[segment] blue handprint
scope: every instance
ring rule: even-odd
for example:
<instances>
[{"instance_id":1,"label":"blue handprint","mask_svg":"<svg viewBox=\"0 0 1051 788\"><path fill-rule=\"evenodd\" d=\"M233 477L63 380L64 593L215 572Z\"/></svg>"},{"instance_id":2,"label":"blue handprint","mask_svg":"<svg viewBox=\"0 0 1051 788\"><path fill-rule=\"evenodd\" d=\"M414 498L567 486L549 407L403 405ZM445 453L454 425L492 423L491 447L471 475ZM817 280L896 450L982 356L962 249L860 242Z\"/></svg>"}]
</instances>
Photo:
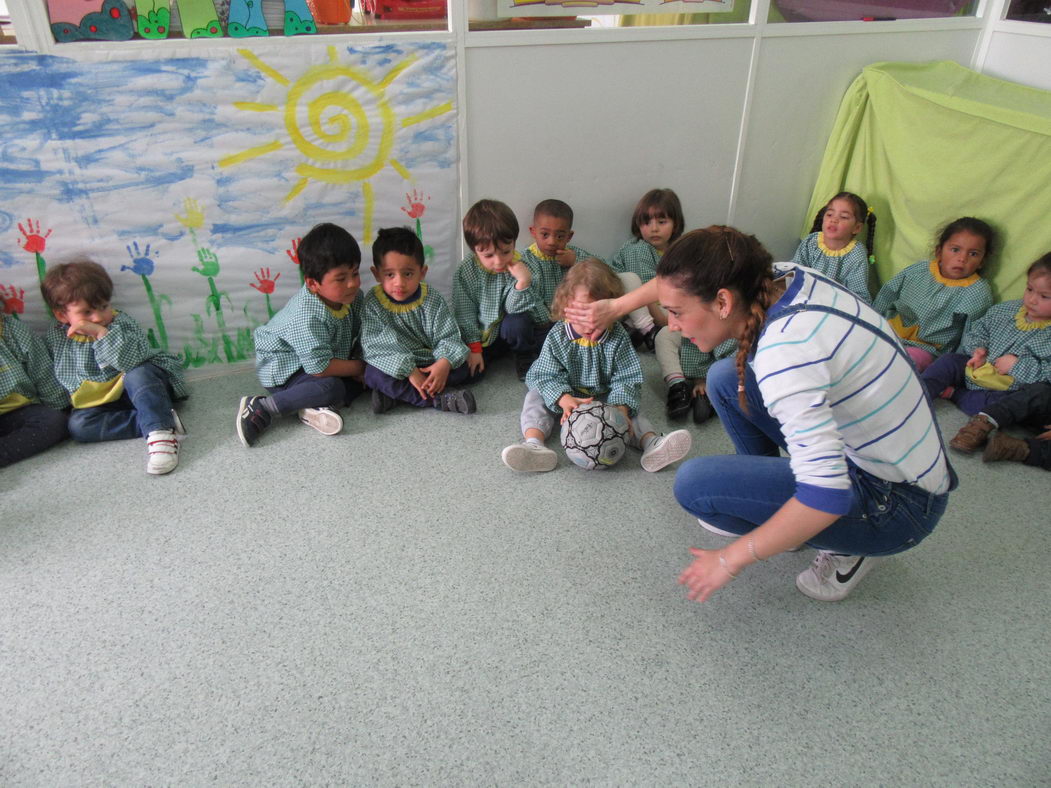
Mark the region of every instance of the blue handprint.
<instances>
[{"instance_id":1,"label":"blue handprint","mask_svg":"<svg viewBox=\"0 0 1051 788\"><path fill-rule=\"evenodd\" d=\"M138 275L149 276L154 272L155 264L151 256L151 244L147 243L145 247L145 252L141 251L137 241L134 241L131 246L125 246L132 261L132 266L121 265L121 271L129 270Z\"/></svg>"}]
</instances>

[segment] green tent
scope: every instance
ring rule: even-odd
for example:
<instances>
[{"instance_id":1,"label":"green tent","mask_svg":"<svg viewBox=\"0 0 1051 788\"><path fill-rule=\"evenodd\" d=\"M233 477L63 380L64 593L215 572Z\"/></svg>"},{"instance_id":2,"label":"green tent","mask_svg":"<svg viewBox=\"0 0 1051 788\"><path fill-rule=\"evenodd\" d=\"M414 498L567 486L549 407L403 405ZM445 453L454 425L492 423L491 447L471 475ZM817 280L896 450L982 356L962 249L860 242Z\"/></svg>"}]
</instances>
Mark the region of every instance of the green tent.
<instances>
[{"instance_id":1,"label":"green tent","mask_svg":"<svg viewBox=\"0 0 1051 788\"><path fill-rule=\"evenodd\" d=\"M875 248L877 276L881 284L912 263L930 257L937 232L948 222L964 215L987 220L998 232L997 249L982 269L999 301L1021 297L1028 265L1051 248L1051 93L978 74L951 61L927 63L877 63L865 68L846 93L826 149L802 235L808 234L814 214L836 193L845 189L863 196L877 216Z\"/></svg>"}]
</instances>

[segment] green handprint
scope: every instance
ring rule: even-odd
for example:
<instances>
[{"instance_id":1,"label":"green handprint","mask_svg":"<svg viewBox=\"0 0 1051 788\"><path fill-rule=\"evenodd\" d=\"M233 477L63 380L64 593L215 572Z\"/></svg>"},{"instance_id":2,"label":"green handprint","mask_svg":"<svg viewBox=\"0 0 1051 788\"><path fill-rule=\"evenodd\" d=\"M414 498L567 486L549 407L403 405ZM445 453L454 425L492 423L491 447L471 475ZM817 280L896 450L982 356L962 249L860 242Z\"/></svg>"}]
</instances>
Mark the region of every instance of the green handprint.
<instances>
[{"instance_id":1,"label":"green handprint","mask_svg":"<svg viewBox=\"0 0 1051 788\"><path fill-rule=\"evenodd\" d=\"M193 265L192 270L206 277L213 277L218 275L220 268L218 257L211 249L205 248L199 248L197 251L197 258L202 265L201 269Z\"/></svg>"}]
</instances>

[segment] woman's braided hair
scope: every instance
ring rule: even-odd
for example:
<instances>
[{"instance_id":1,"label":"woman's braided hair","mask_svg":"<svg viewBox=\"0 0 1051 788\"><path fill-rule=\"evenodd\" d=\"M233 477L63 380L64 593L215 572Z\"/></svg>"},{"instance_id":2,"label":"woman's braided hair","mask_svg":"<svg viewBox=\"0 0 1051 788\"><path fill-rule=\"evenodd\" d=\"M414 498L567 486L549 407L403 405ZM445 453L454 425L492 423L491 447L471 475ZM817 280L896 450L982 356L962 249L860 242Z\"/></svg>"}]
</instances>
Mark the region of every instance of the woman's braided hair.
<instances>
[{"instance_id":1,"label":"woman's braided hair","mask_svg":"<svg viewBox=\"0 0 1051 788\"><path fill-rule=\"evenodd\" d=\"M733 292L737 301L737 310L746 316L745 328L738 340L736 363L739 386L739 401L747 413L744 385L747 358L765 322L767 309L776 300L771 255L755 237L728 226L714 225L684 234L668 248L657 267L656 275L669 281L674 286L708 303L714 301L719 291L724 289Z\"/></svg>"}]
</instances>

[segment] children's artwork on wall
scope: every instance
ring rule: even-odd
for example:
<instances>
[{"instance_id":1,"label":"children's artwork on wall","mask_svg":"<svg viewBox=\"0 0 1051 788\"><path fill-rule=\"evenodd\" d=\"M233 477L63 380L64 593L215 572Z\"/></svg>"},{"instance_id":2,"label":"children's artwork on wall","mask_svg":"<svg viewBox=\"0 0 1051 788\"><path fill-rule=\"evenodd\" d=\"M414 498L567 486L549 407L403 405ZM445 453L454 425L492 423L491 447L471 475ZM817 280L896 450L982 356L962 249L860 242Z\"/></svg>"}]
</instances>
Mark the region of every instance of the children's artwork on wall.
<instances>
[{"instance_id":1,"label":"children's artwork on wall","mask_svg":"<svg viewBox=\"0 0 1051 788\"><path fill-rule=\"evenodd\" d=\"M362 245L364 279L370 280L371 244L379 226L409 226L423 238L425 213L430 284L448 293L459 244L454 52L444 43L423 43L327 46L303 43L293 51L236 49L210 52L209 57L160 60L132 55L127 60L80 60L18 52L0 57L0 107L6 142L0 149L0 238L0 304L41 332L50 318L38 290L47 265L85 257L101 262L115 282L114 304L140 321L154 346L178 354L191 369L253 360L252 329L267 321L301 285L297 241L315 224L330 220L348 229Z\"/></svg>"},{"instance_id":2,"label":"children's artwork on wall","mask_svg":"<svg viewBox=\"0 0 1051 788\"><path fill-rule=\"evenodd\" d=\"M733 10L733 0L497 0L497 15L501 17L603 15L666 14L728 12Z\"/></svg>"},{"instance_id":3,"label":"children's artwork on wall","mask_svg":"<svg viewBox=\"0 0 1051 788\"><path fill-rule=\"evenodd\" d=\"M85 40L100 40L119 41L131 39L135 30L130 10L123 0L105 0L99 5L95 2L84 2L84 0L48 0L48 9L52 32L56 41L61 43Z\"/></svg>"}]
</instances>

